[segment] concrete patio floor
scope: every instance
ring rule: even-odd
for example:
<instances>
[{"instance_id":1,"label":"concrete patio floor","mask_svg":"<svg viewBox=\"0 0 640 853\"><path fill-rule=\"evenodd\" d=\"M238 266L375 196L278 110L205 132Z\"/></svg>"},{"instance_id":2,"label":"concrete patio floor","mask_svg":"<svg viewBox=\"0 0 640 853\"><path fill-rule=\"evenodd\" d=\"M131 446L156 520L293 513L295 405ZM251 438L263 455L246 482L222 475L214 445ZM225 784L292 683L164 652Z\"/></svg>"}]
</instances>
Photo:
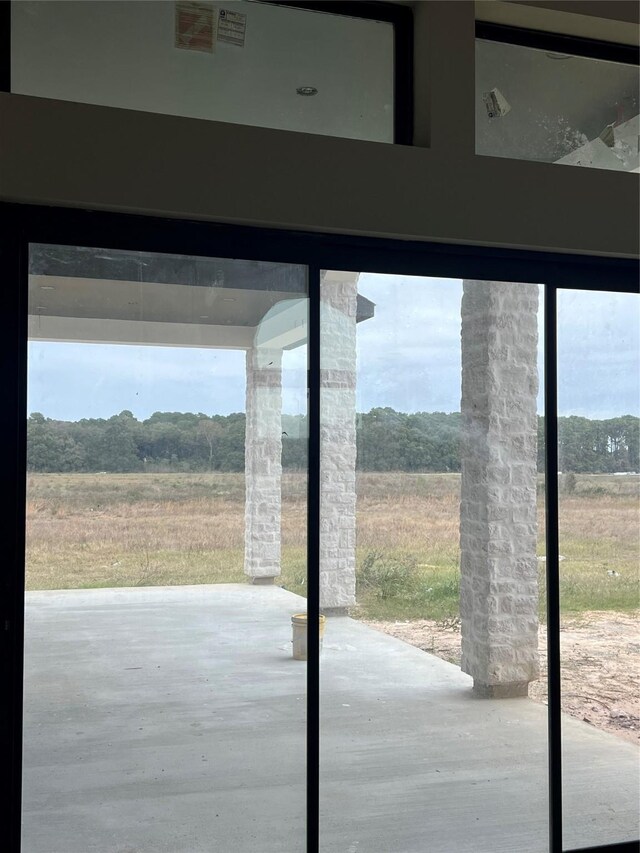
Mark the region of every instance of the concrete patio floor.
<instances>
[{"instance_id":1,"label":"concrete patio floor","mask_svg":"<svg viewBox=\"0 0 640 853\"><path fill-rule=\"evenodd\" d=\"M305 663L292 660L290 616L306 608L303 599L276 587L220 585L39 592L27 593L26 623L24 797L24 853L303 853L305 845ZM454 666L348 618L329 618L322 656L321 843L324 853L479 853L501 851L534 853L547 850L547 767L546 708L527 699L485 700L471 694L471 679ZM638 750L634 745L565 717L565 848L628 840L638 836Z\"/></svg>"}]
</instances>

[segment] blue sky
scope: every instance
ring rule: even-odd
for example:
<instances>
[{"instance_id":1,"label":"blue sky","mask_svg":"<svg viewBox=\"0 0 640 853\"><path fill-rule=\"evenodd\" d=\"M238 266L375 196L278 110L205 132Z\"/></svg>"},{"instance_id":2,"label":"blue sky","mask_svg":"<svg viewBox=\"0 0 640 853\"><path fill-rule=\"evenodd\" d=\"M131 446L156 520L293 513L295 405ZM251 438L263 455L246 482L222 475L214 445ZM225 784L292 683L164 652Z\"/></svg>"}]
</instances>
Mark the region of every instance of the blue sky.
<instances>
[{"instance_id":1,"label":"blue sky","mask_svg":"<svg viewBox=\"0 0 640 853\"><path fill-rule=\"evenodd\" d=\"M85 417L106 417L128 408L141 420L156 411L190 411L216 415L245 410L244 352L239 351L30 342L29 351L28 411L59 419L76 420ZM358 290L376 304L375 317L358 325L358 411L367 411L375 406L390 406L399 411L458 411L460 406L460 302L463 287L461 281L362 274ZM640 322L638 297L632 295L576 292L559 293L559 413L576 414L594 418L640 413ZM306 354L303 347L284 354L284 412L297 413L305 411Z\"/></svg>"}]
</instances>

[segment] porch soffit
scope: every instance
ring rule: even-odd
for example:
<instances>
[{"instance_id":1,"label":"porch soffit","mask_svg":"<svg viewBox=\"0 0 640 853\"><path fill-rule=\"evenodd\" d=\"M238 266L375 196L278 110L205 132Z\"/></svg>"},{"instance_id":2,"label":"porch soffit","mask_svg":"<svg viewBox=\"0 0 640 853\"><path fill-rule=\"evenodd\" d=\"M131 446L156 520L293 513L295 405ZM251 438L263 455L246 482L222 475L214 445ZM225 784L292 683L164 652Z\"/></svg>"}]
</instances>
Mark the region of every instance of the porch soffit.
<instances>
[{"instance_id":1,"label":"porch soffit","mask_svg":"<svg viewBox=\"0 0 640 853\"><path fill-rule=\"evenodd\" d=\"M266 341L273 335L273 345L291 349L306 342L306 270L304 266L220 258L206 258L104 250L80 247L34 245L31 250L29 283L30 287L29 334L32 339L49 340L245 349L253 345L257 328L261 329L261 340ZM363 296L358 296L358 321L373 317L374 305Z\"/></svg>"}]
</instances>

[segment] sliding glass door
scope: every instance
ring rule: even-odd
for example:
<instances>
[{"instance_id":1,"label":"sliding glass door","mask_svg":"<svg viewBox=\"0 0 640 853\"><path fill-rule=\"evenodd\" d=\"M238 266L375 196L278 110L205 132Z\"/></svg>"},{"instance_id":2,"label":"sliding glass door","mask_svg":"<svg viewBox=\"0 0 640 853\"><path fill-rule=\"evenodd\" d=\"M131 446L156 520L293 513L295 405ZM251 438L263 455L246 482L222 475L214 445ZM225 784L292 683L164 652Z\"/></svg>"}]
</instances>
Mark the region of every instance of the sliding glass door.
<instances>
[{"instance_id":1,"label":"sliding glass door","mask_svg":"<svg viewBox=\"0 0 640 853\"><path fill-rule=\"evenodd\" d=\"M638 835L640 708L640 528L639 505L640 469L639 445L640 433L640 298L635 294L559 290L558 305L559 574L561 629L560 637L562 708L564 842L566 849L633 841Z\"/></svg>"},{"instance_id":2,"label":"sliding glass door","mask_svg":"<svg viewBox=\"0 0 640 853\"><path fill-rule=\"evenodd\" d=\"M306 402L307 274L305 266L59 245L32 244L29 249L29 319L22 847L32 853L107 851L302 850L305 837L306 661L292 658L292 616L306 609Z\"/></svg>"},{"instance_id":3,"label":"sliding glass door","mask_svg":"<svg viewBox=\"0 0 640 853\"><path fill-rule=\"evenodd\" d=\"M550 797L563 803L563 850L630 841L638 834L638 545L640 401L638 295L560 290L535 284L326 270L320 273L320 500L319 603L325 622L320 674L320 850L436 851L549 850ZM560 389L553 417L558 443L559 517L546 488L545 373ZM549 650L560 637L559 689L549 689ZM557 359L545 357L545 309L557 338ZM548 587L560 591L560 634L546 600ZM559 711L560 738L548 736L548 708ZM559 525L545 523L549 514L560 523L558 563L550 547Z\"/></svg>"},{"instance_id":4,"label":"sliding glass door","mask_svg":"<svg viewBox=\"0 0 640 853\"><path fill-rule=\"evenodd\" d=\"M5 632L5 772L13 787L6 816L12 853L205 851L390 853L578 850L637 837L638 714L633 695L637 657L638 469L638 321L634 269L628 263L532 256L288 234L68 211L10 209L14 221L0 247L8 330L4 342L6 489L19 522L6 515Z\"/></svg>"},{"instance_id":5,"label":"sliding glass door","mask_svg":"<svg viewBox=\"0 0 640 853\"><path fill-rule=\"evenodd\" d=\"M543 365L542 290L537 284L350 273L327 271L321 280L321 506L320 603L329 613L321 662L320 844L322 851L490 851L500 844L512 852L548 850L546 663L539 650L539 636L545 629L542 503L544 499L544 456L537 448L538 422L543 416L538 367Z\"/></svg>"}]
</instances>

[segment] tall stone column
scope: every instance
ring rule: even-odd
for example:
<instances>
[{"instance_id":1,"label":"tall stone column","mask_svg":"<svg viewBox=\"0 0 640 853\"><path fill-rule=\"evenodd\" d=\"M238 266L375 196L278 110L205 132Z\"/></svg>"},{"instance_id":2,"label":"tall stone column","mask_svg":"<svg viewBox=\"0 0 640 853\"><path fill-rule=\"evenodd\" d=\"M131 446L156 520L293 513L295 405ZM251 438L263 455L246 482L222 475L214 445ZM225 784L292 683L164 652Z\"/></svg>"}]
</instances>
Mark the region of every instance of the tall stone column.
<instances>
[{"instance_id":1,"label":"tall stone column","mask_svg":"<svg viewBox=\"0 0 640 853\"><path fill-rule=\"evenodd\" d=\"M281 457L282 441L281 410L282 406L281 373L282 353L280 349L253 347L246 352L246 364L245 513L245 555L244 570L253 583L273 583L273 579L280 575L281 537Z\"/></svg>"},{"instance_id":2,"label":"tall stone column","mask_svg":"<svg viewBox=\"0 0 640 853\"><path fill-rule=\"evenodd\" d=\"M320 553L320 605L324 613L340 614L355 603L356 529L356 347L357 273L327 271L321 283L321 315L322 335L321 358L321 421L320 504L321 526Z\"/></svg>"},{"instance_id":3,"label":"tall stone column","mask_svg":"<svg viewBox=\"0 0 640 853\"><path fill-rule=\"evenodd\" d=\"M462 631L462 669L474 677L474 689L482 695L496 697L527 695L529 682L539 677L538 648L538 593L536 548L537 364L537 286L502 282L465 281L462 302L462 406L461 464L462 468L460 523L461 563L460 600Z\"/></svg>"}]
</instances>

